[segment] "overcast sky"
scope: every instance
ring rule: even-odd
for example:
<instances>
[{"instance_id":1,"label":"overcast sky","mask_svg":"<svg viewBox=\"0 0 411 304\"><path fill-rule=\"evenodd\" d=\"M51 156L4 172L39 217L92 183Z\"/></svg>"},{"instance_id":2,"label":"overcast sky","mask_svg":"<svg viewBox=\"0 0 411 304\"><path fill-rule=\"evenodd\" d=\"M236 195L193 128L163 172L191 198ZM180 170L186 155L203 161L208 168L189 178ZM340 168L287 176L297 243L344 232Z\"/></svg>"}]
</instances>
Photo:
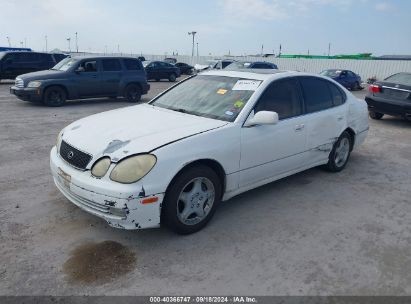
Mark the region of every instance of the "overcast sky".
<instances>
[{"instance_id":1,"label":"overcast sky","mask_svg":"<svg viewBox=\"0 0 411 304\"><path fill-rule=\"evenodd\" d=\"M201 1L185 0L9 0L0 0L0 46L7 46L9 36L12 46L20 46L20 42L27 41L27 46L37 50L45 50L45 35L48 37L48 50L56 48L68 50L67 38L71 37L71 49L75 50L75 32L78 32L78 43L80 51L91 51L104 52L107 45L108 52L117 51L118 44L121 52L134 53L159 54L178 52L182 54L191 54L191 38L188 31L198 31L197 39L200 55L222 55L230 52L235 55L260 53L263 44L265 53L273 52L277 53L281 43L284 53L305 54L310 50L310 54L327 54L329 41L332 45L332 54L370 52L377 55L388 54L411 54L411 1L407 0L208 0Z\"/></svg>"}]
</instances>

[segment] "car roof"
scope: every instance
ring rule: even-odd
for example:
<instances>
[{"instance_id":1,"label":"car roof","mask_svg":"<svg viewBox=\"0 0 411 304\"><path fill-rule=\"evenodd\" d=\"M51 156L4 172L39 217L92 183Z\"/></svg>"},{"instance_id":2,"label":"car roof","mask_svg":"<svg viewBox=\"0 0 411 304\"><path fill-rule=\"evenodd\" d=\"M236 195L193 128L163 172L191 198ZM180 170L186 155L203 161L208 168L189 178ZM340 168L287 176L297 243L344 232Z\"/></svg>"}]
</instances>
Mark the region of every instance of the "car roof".
<instances>
[{"instance_id":1,"label":"car roof","mask_svg":"<svg viewBox=\"0 0 411 304\"><path fill-rule=\"evenodd\" d=\"M79 56L74 56L70 58L75 59L81 60L86 59L130 59L139 60L139 59L135 57L119 56L99 56L85 55L81 55Z\"/></svg>"},{"instance_id":2,"label":"car roof","mask_svg":"<svg viewBox=\"0 0 411 304\"><path fill-rule=\"evenodd\" d=\"M201 75L212 76L223 76L237 78L254 79L263 81L272 78L280 78L297 74L300 75L312 75L319 76L314 74L309 74L292 71L287 71L268 69L248 69L246 70L214 70L208 71L201 73Z\"/></svg>"},{"instance_id":3,"label":"car roof","mask_svg":"<svg viewBox=\"0 0 411 304\"><path fill-rule=\"evenodd\" d=\"M328 80L328 78L314 73L301 72L297 71L292 71L269 69L245 69L241 70L212 70L203 72L198 75L213 76L221 76L237 78L250 79L265 81L267 80L271 81L277 79L289 77L294 76L306 76L319 78Z\"/></svg>"}]
</instances>

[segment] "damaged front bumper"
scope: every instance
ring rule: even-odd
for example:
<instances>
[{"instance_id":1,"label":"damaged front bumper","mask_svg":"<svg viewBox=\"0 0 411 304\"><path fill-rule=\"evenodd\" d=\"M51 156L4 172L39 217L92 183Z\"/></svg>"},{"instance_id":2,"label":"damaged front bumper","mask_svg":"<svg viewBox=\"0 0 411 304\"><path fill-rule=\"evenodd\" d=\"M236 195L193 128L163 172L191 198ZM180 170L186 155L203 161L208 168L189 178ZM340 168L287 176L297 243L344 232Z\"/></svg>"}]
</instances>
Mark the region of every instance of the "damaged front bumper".
<instances>
[{"instance_id":1,"label":"damaged front bumper","mask_svg":"<svg viewBox=\"0 0 411 304\"><path fill-rule=\"evenodd\" d=\"M117 228L129 230L152 228L156 228L160 226L160 221L161 205L165 194L146 195L143 187L137 184L127 185L97 179L93 177L89 171L81 171L70 166L58 155L55 147L51 150L50 157L50 165L53 178L57 187L64 196L77 206L89 213L106 220L110 226Z\"/></svg>"}]
</instances>

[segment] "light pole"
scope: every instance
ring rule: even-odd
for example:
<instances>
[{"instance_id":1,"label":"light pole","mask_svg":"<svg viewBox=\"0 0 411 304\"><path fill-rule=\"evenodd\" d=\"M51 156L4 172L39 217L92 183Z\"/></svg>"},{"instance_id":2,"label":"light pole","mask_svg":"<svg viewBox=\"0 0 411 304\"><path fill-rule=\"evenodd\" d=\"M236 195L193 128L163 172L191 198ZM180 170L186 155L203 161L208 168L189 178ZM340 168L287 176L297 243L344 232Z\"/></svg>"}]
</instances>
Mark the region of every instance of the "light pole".
<instances>
[{"instance_id":1,"label":"light pole","mask_svg":"<svg viewBox=\"0 0 411 304\"><path fill-rule=\"evenodd\" d=\"M197 57L199 57L199 44L197 41Z\"/></svg>"},{"instance_id":2,"label":"light pole","mask_svg":"<svg viewBox=\"0 0 411 304\"><path fill-rule=\"evenodd\" d=\"M191 31L193 32L189 32L188 35L192 35L193 36L192 51L192 57L194 57L195 49L195 35L198 33L195 31Z\"/></svg>"},{"instance_id":3,"label":"light pole","mask_svg":"<svg viewBox=\"0 0 411 304\"><path fill-rule=\"evenodd\" d=\"M78 32L75 32L75 37L76 47L76 51L78 54Z\"/></svg>"},{"instance_id":4,"label":"light pole","mask_svg":"<svg viewBox=\"0 0 411 304\"><path fill-rule=\"evenodd\" d=\"M331 43L329 43L328 50L328 57L330 57L331 45Z\"/></svg>"},{"instance_id":5,"label":"light pole","mask_svg":"<svg viewBox=\"0 0 411 304\"><path fill-rule=\"evenodd\" d=\"M22 41L20 42L21 48L23 48L24 42Z\"/></svg>"},{"instance_id":6,"label":"light pole","mask_svg":"<svg viewBox=\"0 0 411 304\"><path fill-rule=\"evenodd\" d=\"M69 53L71 53L71 38L67 38L66 40L68 41L68 45Z\"/></svg>"},{"instance_id":7,"label":"light pole","mask_svg":"<svg viewBox=\"0 0 411 304\"><path fill-rule=\"evenodd\" d=\"M5 37L7 38L9 47L11 47L10 37L9 36Z\"/></svg>"}]
</instances>

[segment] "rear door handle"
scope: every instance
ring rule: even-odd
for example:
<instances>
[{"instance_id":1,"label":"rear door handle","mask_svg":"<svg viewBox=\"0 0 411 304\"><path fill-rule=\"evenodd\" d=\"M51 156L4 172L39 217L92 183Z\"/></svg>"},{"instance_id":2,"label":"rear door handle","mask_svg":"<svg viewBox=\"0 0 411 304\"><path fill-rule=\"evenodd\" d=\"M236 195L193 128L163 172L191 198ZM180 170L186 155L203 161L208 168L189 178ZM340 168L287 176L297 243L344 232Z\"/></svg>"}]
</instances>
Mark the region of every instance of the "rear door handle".
<instances>
[{"instance_id":1,"label":"rear door handle","mask_svg":"<svg viewBox=\"0 0 411 304\"><path fill-rule=\"evenodd\" d=\"M345 118L343 116L339 116L337 117L338 121L341 121Z\"/></svg>"}]
</instances>

